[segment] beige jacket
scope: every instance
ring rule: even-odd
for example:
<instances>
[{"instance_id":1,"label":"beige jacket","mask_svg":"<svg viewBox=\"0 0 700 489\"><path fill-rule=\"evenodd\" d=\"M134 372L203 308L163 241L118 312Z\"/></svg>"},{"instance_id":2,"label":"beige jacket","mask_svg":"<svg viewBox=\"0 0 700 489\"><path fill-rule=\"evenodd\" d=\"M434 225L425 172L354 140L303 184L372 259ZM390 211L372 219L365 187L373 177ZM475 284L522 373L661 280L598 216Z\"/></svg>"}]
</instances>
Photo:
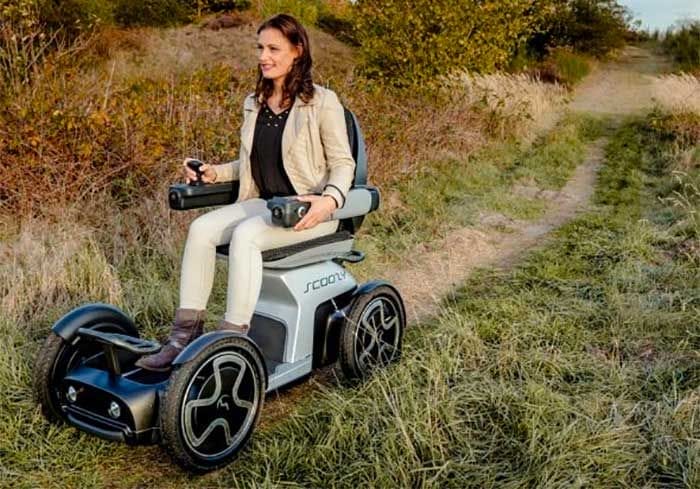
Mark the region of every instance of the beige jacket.
<instances>
[{"instance_id":1,"label":"beige jacket","mask_svg":"<svg viewBox=\"0 0 700 489\"><path fill-rule=\"evenodd\" d=\"M320 193L332 196L341 208L344 204L345 198L354 178L355 163L352 157L347 134L343 108L334 92L314 84L315 90L313 97L307 104L297 97L292 106L282 136L282 148L283 164L291 183L298 194ZM245 98L239 158L229 163L213 166L217 174L216 182L240 180L238 202L258 197L259 192L252 176L250 165L250 158L256 121L260 105L252 94Z\"/></svg>"}]
</instances>

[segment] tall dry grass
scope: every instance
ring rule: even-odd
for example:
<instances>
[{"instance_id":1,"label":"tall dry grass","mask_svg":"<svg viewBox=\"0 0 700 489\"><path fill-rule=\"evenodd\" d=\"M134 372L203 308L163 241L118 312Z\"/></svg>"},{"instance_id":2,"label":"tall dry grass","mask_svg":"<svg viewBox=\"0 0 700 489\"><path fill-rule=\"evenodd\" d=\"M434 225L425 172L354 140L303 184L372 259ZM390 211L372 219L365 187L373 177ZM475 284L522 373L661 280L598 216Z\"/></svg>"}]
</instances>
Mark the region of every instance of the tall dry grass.
<instances>
[{"instance_id":1,"label":"tall dry grass","mask_svg":"<svg viewBox=\"0 0 700 489\"><path fill-rule=\"evenodd\" d=\"M700 114L700 78L692 74L685 73L668 75L655 78L653 84L654 98L662 110L673 113L691 113Z\"/></svg>"},{"instance_id":2,"label":"tall dry grass","mask_svg":"<svg viewBox=\"0 0 700 489\"><path fill-rule=\"evenodd\" d=\"M0 243L0 306L5 316L19 323L26 323L39 313L67 303L77 295L89 294L99 301L121 302L122 290L113 270L97 245L92 231L75 223L65 223L59 228L33 222L24 226L14 241Z\"/></svg>"},{"instance_id":3,"label":"tall dry grass","mask_svg":"<svg viewBox=\"0 0 700 489\"><path fill-rule=\"evenodd\" d=\"M464 88L470 105L483 108L493 122L498 134L503 137L513 134L521 138L530 138L545 129L550 128L560 108L567 100L567 91L565 87L556 83L544 83L537 78L524 74L509 74L501 73L481 75L461 73L451 77L452 86Z\"/></svg>"},{"instance_id":4,"label":"tall dry grass","mask_svg":"<svg viewBox=\"0 0 700 489\"><path fill-rule=\"evenodd\" d=\"M160 199L150 198L128 209L109 212L109 203L104 201L87 201L64 209L64 217L55 221L28 218L18 223L14 232L0 242L0 306L4 319L24 328L44 328L59 315L83 302L101 301L121 305L149 323L168 320L176 301L175 292L182 245L188 222L194 216L170 213L164 194Z\"/></svg>"},{"instance_id":5,"label":"tall dry grass","mask_svg":"<svg viewBox=\"0 0 700 489\"><path fill-rule=\"evenodd\" d=\"M665 75L654 79L653 84L657 115L654 121L657 129L665 130L667 137L676 140L679 153L687 152L694 146L700 144L700 78L690 74Z\"/></svg>"}]
</instances>

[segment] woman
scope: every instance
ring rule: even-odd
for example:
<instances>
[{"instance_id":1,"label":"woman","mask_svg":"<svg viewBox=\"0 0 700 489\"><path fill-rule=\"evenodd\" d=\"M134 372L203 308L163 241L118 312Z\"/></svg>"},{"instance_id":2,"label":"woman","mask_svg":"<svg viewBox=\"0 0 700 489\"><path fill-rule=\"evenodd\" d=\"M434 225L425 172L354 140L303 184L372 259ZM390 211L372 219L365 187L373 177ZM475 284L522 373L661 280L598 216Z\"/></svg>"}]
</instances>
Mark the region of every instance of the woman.
<instances>
[{"instance_id":1,"label":"woman","mask_svg":"<svg viewBox=\"0 0 700 489\"><path fill-rule=\"evenodd\" d=\"M258 29L259 74L255 92L245 99L239 160L221 165L202 165L203 181L207 183L240 180L240 188L237 202L200 216L191 224L184 252L180 288L180 302L168 341L159 353L140 358L136 366L157 371L168 370L175 357L185 346L202 333L206 307L213 284L216 245L229 244L227 310L217 328L244 333L248 331L262 284L262 251L289 245L336 232L338 222L328 220L334 210L342 206L353 179L355 166L348 142L343 109L335 93L312 83L311 74L312 62L307 32L292 16L282 14L265 21ZM299 200L311 203L311 207L301 221L292 229L272 226L265 200L271 197L297 195ZM195 173L185 166L188 180L195 180Z\"/></svg>"}]
</instances>

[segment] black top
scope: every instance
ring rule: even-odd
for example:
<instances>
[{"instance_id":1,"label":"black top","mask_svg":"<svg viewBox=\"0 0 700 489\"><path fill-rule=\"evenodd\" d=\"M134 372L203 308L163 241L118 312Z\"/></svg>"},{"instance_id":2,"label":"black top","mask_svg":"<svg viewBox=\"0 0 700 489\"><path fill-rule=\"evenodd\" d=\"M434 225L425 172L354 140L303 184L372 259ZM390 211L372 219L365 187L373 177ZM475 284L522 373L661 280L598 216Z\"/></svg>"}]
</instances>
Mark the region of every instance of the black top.
<instances>
[{"instance_id":1,"label":"black top","mask_svg":"<svg viewBox=\"0 0 700 489\"><path fill-rule=\"evenodd\" d=\"M290 110L289 108L278 114L274 113L265 103L259 112L257 117L251 154L251 169L253 178L259 190L261 199L269 199L276 196L284 196L297 195L283 166L282 149L282 135Z\"/></svg>"}]
</instances>

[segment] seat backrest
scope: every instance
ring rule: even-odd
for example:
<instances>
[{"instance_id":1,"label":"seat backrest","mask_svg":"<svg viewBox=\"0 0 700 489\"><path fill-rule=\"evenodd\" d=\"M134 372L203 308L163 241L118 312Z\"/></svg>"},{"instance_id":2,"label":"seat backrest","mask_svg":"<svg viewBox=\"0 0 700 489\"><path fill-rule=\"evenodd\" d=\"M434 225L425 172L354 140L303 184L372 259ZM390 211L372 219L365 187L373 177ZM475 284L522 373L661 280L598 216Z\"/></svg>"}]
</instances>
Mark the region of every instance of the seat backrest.
<instances>
[{"instance_id":1,"label":"seat backrest","mask_svg":"<svg viewBox=\"0 0 700 489\"><path fill-rule=\"evenodd\" d=\"M358 185L365 185L367 182L367 164L366 149L363 135L356 117L349 109L344 108L344 112L349 143L350 143L351 152L356 164L353 186Z\"/></svg>"},{"instance_id":2,"label":"seat backrest","mask_svg":"<svg viewBox=\"0 0 700 489\"><path fill-rule=\"evenodd\" d=\"M352 155L356 165L355 170L355 175L352 187L366 185L367 183L367 163L366 148L363 135L356 117L350 110L344 107L344 112L349 143ZM354 234L360 227L364 219L364 215L340 220L339 231L347 231Z\"/></svg>"}]
</instances>

